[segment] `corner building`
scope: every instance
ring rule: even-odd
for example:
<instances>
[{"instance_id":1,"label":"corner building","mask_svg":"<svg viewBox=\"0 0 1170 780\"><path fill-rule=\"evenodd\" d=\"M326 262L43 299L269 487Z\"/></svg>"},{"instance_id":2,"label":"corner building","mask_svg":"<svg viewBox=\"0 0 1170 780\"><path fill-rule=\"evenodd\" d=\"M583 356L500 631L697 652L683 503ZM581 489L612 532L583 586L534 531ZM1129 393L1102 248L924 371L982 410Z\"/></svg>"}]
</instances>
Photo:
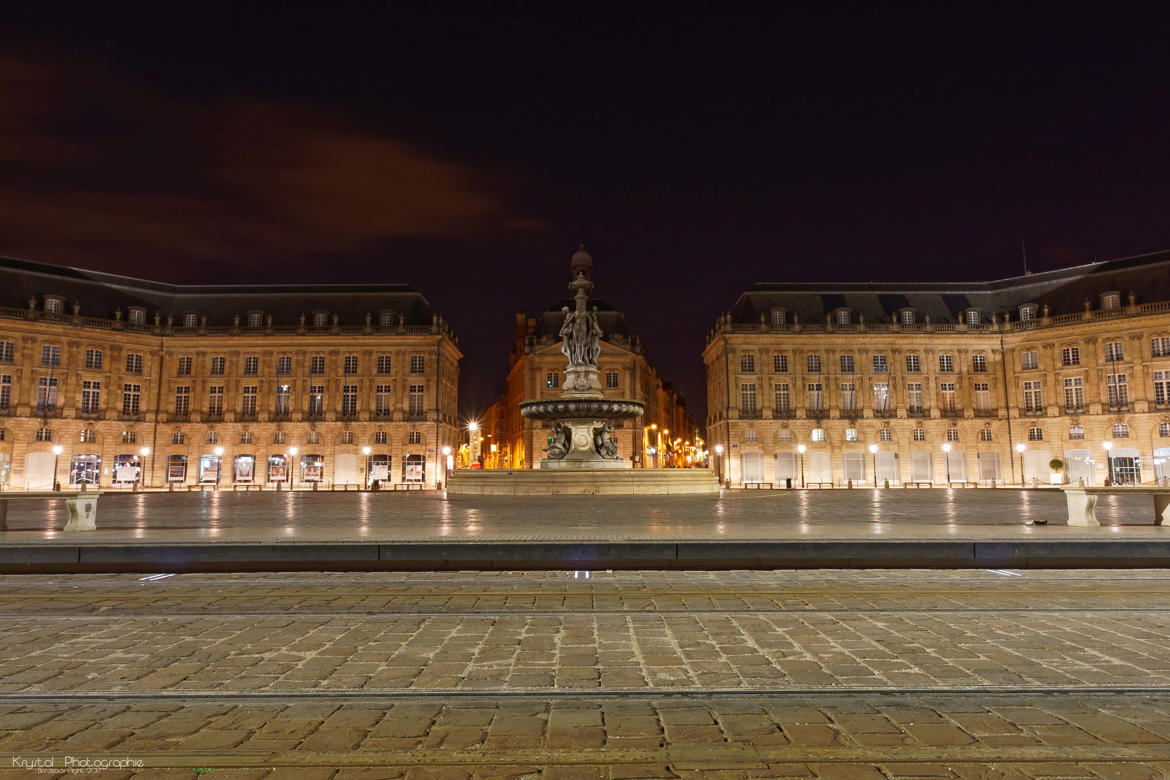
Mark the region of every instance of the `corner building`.
<instances>
[{"instance_id":1,"label":"corner building","mask_svg":"<svg viewBox=\"0 0 1170 780\"><path fill-rule=\"evenodd\" d=\"M209 485L299 488L362 485L433 487L444 478L443 448L456 446L457 392L460 354L455 337L421 294L404 285L174 285L6 258L0 264L0 410L0 473L9 489L41 489L88 484L109 488Z\"/></svg>"},{"instance_id":2,"label":"corner building","mask_svg":"<svg viewBox=\"0 0 1170 780\"><path fill-rule=\"evenodd\" d=\"M660 378L646 358L640 338L629 333L622 313L600 299L589 299L588 308L596 307L603 334L598 359L602 391L606 397L638 400L646 404L643 416L632 422L619 421L615 436L619 455L637 467L655 468L687 465L684 449L688 442L694 446L700 434L683 396ZM574 301L567 298L534 319L521 312L516 314L515 337L504 392L483 417L483 428L486 432L483 453L486 467L509 469L539 468L553 427L521 417L519 404L524 401L560 398L566 363L560 331L564 321L563 307L573 308ZM580 272L592 279L593 259L583 247L570 258L570 281Z\"/></svg>"},{"instance_id":3,"label":"corner building","mask_svg":"<svg viewBox=\"0 0 1170 780\"><path fill-rule=\"evenodd\" d=\"M976 283L758 284L743 294L709 334L703 355L707 371L709 445L722 479L737 487L747 484L804 485L929 484L1045 484L1084 479L1086 484L1154 482L1170 477L1170 251L993 281Z\"/></svg>"}]
</instances>

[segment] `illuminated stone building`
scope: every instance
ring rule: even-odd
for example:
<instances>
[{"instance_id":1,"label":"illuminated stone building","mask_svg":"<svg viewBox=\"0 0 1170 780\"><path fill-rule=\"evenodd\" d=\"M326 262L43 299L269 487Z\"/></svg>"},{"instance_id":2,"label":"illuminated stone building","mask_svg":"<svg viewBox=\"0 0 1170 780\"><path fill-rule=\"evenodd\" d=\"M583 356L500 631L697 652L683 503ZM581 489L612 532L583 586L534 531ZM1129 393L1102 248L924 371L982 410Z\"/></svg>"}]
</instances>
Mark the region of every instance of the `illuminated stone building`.
<instances>
[{"instance_id":1,"label":"illuminated stone building","mask_svg":"<svg viewBox=\"0 0 1170 780\"><path fill-rule=\"evenodd\" d=\"M534 319L521 312L516 315L515 338L504 392L484 417L484 464L501 468L538 468L552 428L522 417L518 405L523 401L560 397L567 359L561 351L560 329L565 319L561 307L573 307L573 300L566 299ZM619 455L638 467L666 466L661 452L651 452L657 442L657 435L648 429L653 425L693 442L699 434L683 397L662 381L647 360L640 339L628 332L623 314L599 299L590 299L588 308L596 307L603 334L598 361L602 391L607 397L640 400L646 405L643 416L633 422L620 423L616 435ZM583 248L573 255L570 266L570 280L582 271L591 280L594 268L591 256Z\"/></svg>"},{"instance_id":2,"label":"illuminated stone building","mask_svg":"<svg viewBox=\"0 0 1170 780\"><path fill-rule=\"evenodd\" d=\"M724 449L715 466L729 483L811 484L942 483L1013 484L1084 479L1086 483L1155 481L1170 473L1170 251L989 282L951 283L758 284L744 293L710 333L703 354L707 370L709 447Z\"/></svg>"},{"instance_id":3,"label":"illuminated stone building","mask_svg":"<svg viewBox=\"0 0 1170 780\"><path fill-rule=\"evenodd\" d=\"M9 489L41 489L86 483L108 487L209 485L297 488L368 484L375 479L383 486L432 486L443 479L442 447L456 445L459 350L455 338L422 295L403 285L174 285L5 258L0 270L0 470Z\"/></svg>"}]
</instances>

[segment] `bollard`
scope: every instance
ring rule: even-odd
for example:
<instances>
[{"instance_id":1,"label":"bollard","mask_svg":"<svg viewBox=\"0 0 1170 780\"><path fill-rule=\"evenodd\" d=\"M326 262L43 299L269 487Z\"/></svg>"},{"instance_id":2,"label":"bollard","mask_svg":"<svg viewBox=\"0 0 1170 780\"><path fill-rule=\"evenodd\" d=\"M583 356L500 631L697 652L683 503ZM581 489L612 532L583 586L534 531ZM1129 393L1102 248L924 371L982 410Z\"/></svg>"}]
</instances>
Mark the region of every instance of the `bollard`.
<instances>
[{"instance_id":1,"label":"bollard","mask_svg":"<svg viewBox=\"0 0 1170 780\"><path fill-rule=\"evenodd\" d=\"M315 492L318 490L318 482L313 482L312 485L312 491Z\"/></svg>"},{"instance_id":2,"label":"bollard","mask_svg":"<svg viewBox=\"0 0 1170 780\"><path fill-rule=\"evenodd\" d=\"M853 483L852 479L848 479L850 480L847 480L847 486L848 490L853 488Z\"/></svg>"},{"instance_id":3,"label":"bollard","mask_svg":"<svg viewBox=\"0 0 1170 780\"><path fill-rule=\"evenodd\" d=\"M890 485L888 478L883 481L883 486L886 490L887 489L891 486Z\"/></svg>"},{"instance_id":4,"label":"bollard","mask_svg":"<svg viewBox=\"0 0 1170 780\"><path fill-rule=\"evenodd\" d=\"M792 490L793 486L793 481L791 477L790 477L786 479L786 489Z\"/></svg>"}]
</instances>

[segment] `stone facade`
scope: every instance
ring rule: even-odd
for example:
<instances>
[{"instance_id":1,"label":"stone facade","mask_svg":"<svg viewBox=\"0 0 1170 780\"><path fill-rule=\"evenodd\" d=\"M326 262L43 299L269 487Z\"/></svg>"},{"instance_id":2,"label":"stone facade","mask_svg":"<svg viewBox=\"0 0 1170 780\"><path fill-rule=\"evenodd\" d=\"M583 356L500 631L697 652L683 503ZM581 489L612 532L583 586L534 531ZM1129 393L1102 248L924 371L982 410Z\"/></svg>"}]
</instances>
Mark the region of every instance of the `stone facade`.
<instances>
[{"instance_id":1,"label":"stone facade","mask_svg":"<svg viewBox=\"0 0 1170 780\"><path fill-rule=\"evenodd\" d=\"M104 487L195 485L290 487L364 485L377 476L383 488L407 483L431 488L444 479L443 447L457 445L457 392L461 354L454 336L418 293L399 285L234 286L220 287L175 286L20 261L5 261L0 277L14 306L0 307L0 411L0 459L9 489L45 489L55 480L65 487L83 482Z\"/></svg>"},{"instance_id":2,"label":"stone facade","mask_svg":"<svg viewBox=\"0 0 1170 780\"><path fill-rule=\"evenodd\" d=\"M703 352L707 370L709 446L725 448L715 467L734 487L748 483L841 484L910 483L1045 484L1083 478L1086 483L1154 481L1170 475L1170 253L1165 252L986 283L958 284L760 284L742 295L732 312L719 318ZM1060 459L1064 468L1055 472L1048 464Z\"/></svg>"}]
</instances>

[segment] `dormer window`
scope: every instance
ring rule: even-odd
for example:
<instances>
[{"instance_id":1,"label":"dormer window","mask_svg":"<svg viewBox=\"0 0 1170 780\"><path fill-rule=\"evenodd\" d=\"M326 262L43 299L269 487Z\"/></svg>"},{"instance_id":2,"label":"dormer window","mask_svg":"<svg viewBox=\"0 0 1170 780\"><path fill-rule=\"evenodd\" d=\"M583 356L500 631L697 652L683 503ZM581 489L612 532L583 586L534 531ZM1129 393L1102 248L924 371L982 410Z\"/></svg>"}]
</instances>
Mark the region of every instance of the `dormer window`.
<instances>
[{"instance_id":1,"label":"dormer window","mask_svg":"<svg viewBox=\"0 0 1170 780\"><path fill-rule=\"evenodd\" d=\"M60 314L64 313L64 298L57 296L46 296L44 302L44 310L48 313Z\"/></svg>"},{"instance_id":2,"label":"dormer window","mask_svg":"<svg viewBox=\"0 0 1170 780\"><path fill-rule=\"evenodd\" d=\"M835 321L837 325L849 325L851 322L851 310L844 308L840 308L835 311Z\"/></svg>"},{"instance_id":3,"label":"dormer window","mask_svg":"<svg viewBox=\"0 0 1170 780\"><path fill-rule=\"evenodd\" d=\"M314 327L326 327L328 324L329 312L322 310L313 311L313 318L312 322Z\"/></svg>"},{"instance_id":4,"label":"dormer window","mask_svg":"<svg viewBox=\"0 0 1170 780\"><path fill-rule=\"evenodd\" d=\"M772 327L783 327L786 323L786 310L782 308L773 308L770 312L770 319Z\"/></svg>"},{"instance_id":5,"label":"dormer window","mask_svg":"<svg viewBox=\"0 0 1170 780\"><path fill-rule=\"evenodd\" d=\"M263 326L263 312L259 311L249 311L247 314L247 325L251 328L258 328Z\"/></svg>"},{"instance_id":6,"label":"dormer window","mask_svg":"<svg viewBox=\"0 0 1170 780\"><path fill-rule=\"evenodd\" d=\"M128 308L128 322L132 324L145 324L146 320L146 311L143 307L133 306Z\"/></svg>"},{"instance_id":7,"label":"dormer window","mask_svg":"<svg viewBox=\"0 0 1170 780\"><path fill-rule=\"evenodd\" d=\"M980 325L982 320L981 312L977 309L968 309L965 313L964 318L967 325Z\"/></svg>"},{"instance_id":8,"label":"dormer window","mask_svg":"<svg viewBox=\"0 0 1170 780\"><path fill-rule=\"evenodd\" d=\"M915 312L911 309L902 309L898 315L899 319L898 320L901 325L911 325L915 323Z\"/></svg>"},{"instance_id":9,"label":"dormer window","mask_svg":"<svg viewBox=\"0 0 1170 780\"><path fill-rule=\"evenodd\" d=\"M196 312L187 312L183 314L183 327L188 328L194 328L199 326L199 314Z\"/></svg>"},{"instance_id":10,"label":"dormer window","mask_svg":"<svg viewBox=\"0 0 1170 780\"><path fill-rule=\"evenodd\" d=\"M1033 303L1029 303L1019 307L1019 319L1022 321L1030 321L1035 320L1038 308L1037 305Z\"/></svg>"},{"instance_id":11,"label":"dormer window","mask_svg":"<svg viewBox=\"0 0 1170 780\"><path fill-rule=\"evenodd\" d=\"M1116 309L1120 307L1121 303L1121 296L1119 291L1112 291L1101 294L1101 309Z\"/></svg>"},{"instance_id":12,"label":"dormer window","mask_svg":"<svg viewBox=\"0 0 1170 780\"><path fill-rule=\"evenodd\" d=\"M378 315L379 327L393 327L395 324L395 312L392 310L381 310Z\"/></svg>"}]
</instances>

